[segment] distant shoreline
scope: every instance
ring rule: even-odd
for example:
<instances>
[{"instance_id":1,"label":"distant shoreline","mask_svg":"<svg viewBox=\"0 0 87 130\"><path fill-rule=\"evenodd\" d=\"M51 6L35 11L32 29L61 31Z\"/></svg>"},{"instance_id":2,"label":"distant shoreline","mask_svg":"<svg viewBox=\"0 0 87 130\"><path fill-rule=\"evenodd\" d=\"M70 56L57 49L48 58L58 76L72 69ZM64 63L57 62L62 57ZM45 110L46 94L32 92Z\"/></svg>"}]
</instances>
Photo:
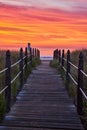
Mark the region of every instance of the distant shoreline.
<instances>
[{"instance_id":1,"label":"distant shoreline","mask_svg":"<svg viewBox=\"0 0 87 130\"><path fill-rule=\"evenodd\" d=\"M40 60L53 60L53 57L51 56L42 56L41 55Z\"/></svg>"}]
</instances>

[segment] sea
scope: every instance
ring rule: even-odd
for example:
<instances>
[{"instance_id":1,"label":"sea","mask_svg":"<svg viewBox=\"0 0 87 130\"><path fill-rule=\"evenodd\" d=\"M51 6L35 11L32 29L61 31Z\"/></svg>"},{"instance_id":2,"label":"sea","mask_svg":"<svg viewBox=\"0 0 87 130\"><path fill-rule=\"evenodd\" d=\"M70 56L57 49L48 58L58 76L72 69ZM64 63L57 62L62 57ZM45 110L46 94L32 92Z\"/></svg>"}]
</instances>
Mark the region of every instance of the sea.
<instances>
[{"instance_id":1,"label":"sea","mask_svg":"<svg viewBox=\"0 0 87 130\"><path fill-rule=\"evenodd\" d=\"M50 61L53 60L53 57L49 56L42 56L41 55L40 60Z\"/></svg>"}]
</instances>

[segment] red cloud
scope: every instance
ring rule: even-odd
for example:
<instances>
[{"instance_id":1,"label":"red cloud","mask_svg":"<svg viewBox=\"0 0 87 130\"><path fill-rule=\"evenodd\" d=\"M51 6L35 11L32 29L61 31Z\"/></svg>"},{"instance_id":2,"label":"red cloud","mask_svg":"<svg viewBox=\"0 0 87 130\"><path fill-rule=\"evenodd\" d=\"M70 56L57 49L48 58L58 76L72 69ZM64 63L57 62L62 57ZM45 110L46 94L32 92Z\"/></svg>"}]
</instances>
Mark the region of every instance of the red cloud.
<instances>
[{"instance_id":1,"label":"red cloud","mask_svg":"<svg viewBox=\"0 0 87 130\"><path fill-rule=\"evenodd\" d=\"M80 13L78 12L70 12L57 9L45 9L30 7L20 7L5 5L1 4L0 7L0 43L4 43L2 44L5 45L13 47L17 44L14 43L22 43L22 46L25 46L24 42L25 43L26 43L30 41L33 45L33 46L37 46L45 48L55 47L59 46L60 47L71 47L73 48L79 45L80 47L82 46L86 46L87 40L87 16L86 12L84 12L84 11ZM18 44L18 46L21 46L21 44Z\"/></svg>"}]
</instances>

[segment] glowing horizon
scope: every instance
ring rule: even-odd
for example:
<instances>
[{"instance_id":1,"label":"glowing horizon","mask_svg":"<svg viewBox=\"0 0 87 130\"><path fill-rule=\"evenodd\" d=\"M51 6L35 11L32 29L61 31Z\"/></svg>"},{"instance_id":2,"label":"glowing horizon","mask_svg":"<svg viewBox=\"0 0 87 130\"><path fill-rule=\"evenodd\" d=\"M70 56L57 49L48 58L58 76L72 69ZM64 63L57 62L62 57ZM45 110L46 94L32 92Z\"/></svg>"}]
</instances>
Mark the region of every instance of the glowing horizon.
<instances>
[{"instance_id":1,"label":"glowing horizon","mask_svg":"<svg viewBox=\"0 0 87 130\"><path fill-rule=\"evenodd\" d=\"M70 0L72 1L66 0L54 0L56 1L50 0L45 0L47 1L41 0L37 0L37 3L33 0L22 0L18 1L14 0L5 0L3 3L3 0L0 0L0 48L6 49L8 48L13 49L17 49L21 47L26 47L28 42L30 42L32 46L33 47L40 48L38 49L42 50L42 55L50 55L55 48L60 48L69 49L67 48L74 49L78 49L87 48L87 4L86 0Z\"/></svg>"}]
</instances>

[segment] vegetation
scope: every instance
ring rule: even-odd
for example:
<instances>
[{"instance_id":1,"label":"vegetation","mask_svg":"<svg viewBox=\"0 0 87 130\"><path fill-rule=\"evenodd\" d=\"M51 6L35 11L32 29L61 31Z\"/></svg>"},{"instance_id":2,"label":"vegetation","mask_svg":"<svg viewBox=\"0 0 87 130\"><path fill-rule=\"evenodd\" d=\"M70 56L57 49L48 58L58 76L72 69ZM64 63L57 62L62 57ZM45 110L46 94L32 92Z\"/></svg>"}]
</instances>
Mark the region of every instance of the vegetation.
<instances>
[{"instance_id":1,"label":"vegetation","mask_svg":"<svg viewBox=\"0 0 87 130\"><path fill-rule=\"evenodd\" d=\"M71 55L71 62L78 67L78 65L79 55L81 51L79 50L72 52ZM84 71L87 75L87 50L82 50L84 63ZM75 68L71 67L71 73L77 82L77 80L78 76L77 78L78 74L78 73ZM87 94L87 78L84 76L83 75L84 81L84 90Z\"/></svg>"},{"instance_id":2,"label":"vegetation","mask_svg":"<svg viewBox=\"0 0 87 130\"><path fill-rule=\"evenodd\" d=\"M18 93L20 90L20 83L19 76L11 86L11 105L13 104L16 99L16 97ZM31 72L33 68L35 68L39 63L40 65L40 61L38 57L34 57L32 60L32 64L33 65L29 64L26 72L26 70L23 71L23 80L24 80L23 82L25 83L28 76ZM5 93L3 92L4 93L0 95L0 122L4 116L5 112ZM0 71L4 69L5 67L5 59L6 51L0 51ZM13 64L19 60L19 52L15 51L12 51L11 54L11 64ZM11 71L11 80L18 74L20 70L19 69L19 64L18 64L12 68ZM0 74L0 92L5 86L5 73L1 73L3 74ZM30 60L28 57L28 61Z\"/></svg>"},{"instance_id":3,"label":"vegetation","mask_svg":"<svg viewBox=\"0 0 87 130\"><path fill-rule=\"evenodd\" d=\"M77 89L75 88L78 88L74 86L76 85L70 80L67 84L66 80L66 76L65 73L63 69L61 69L61 67L58 62L58 60L54 60L50 62L50 65L53 67L57 68L60 73L61 73L62 77L63 78L67 89L69 94L69 97L70 95L73 99L74 104L77 105L77 101L76 103L77 99ZM81 51L82 50L78 50L73 52L72 52L70 57L72 58L70 58L72 63L78 67L79 55ZM83 106L83 111L84 113L82 117L81 115L82 122L83 122L86 129L87 129L87 99L86 101L83 97L84 108ZM83 50L82 51L84 58L84 71L87 75L87 50ZM73 67L71 67L71 74L74 78L77 82L78 76L78 70L77 70ZM84 79L84 88L83 88L87 96L87 78L84 76L83 75ZM66 69L66 62L64 65ZM66 55L65 56L66 58Z\"/></svg>"},{"instance_id":4,"label":"vegetation","mask_svg":"<svg viewBox=\"0 0 87 130\"><path fill-rule=\"evenodd\" d=\"M58 60L54 59L53 61L50 61L50 66L54 68L57 68L58 66Z\"/></svg>"},{"instance_id":5,"label":"vegetation","mask_svg":"<svg viewBox=\"0 0 87 130\"><path fill-rule=\"evenodd\" d=\"M81 51L81 50L78 50L71 53L71 60L74 64L78 66L78 63L79 55ZM85 49L83 50L82 51L83 55L84 63L84 70L86 74L87 72L87 50Z\"/></svg>"}]
</instances>

